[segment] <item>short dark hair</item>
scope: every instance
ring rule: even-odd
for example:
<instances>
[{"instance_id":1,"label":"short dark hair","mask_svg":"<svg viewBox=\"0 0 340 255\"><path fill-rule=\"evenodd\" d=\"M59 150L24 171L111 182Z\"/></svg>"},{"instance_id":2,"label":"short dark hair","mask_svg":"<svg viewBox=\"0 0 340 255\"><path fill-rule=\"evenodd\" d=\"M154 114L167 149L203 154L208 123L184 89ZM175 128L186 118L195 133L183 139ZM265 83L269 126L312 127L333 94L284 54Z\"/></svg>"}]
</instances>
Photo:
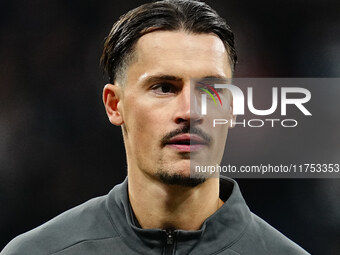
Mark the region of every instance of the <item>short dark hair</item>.
<instances>
[{"instance_id":1,"label":"short dark hair","mask_svg":"<svg viewBox=\"0 0 340 255\"><path fill-rule=\"evenodd\" d=\"M139 38L147 33L157 30L172 31L183 30L187 32L200 34L205 33L211 33L215 34L223 41L228 53L233 71L237 61L237 57L234 42L234 35L224 19L219 16L216 11L206 4L206 3L194 0L165 0L144 4L138 7L121 16L119 20L114 24L109 34L105 39L103 52L100 60L104 71L108 74L111 83L114 83L124 71L131 58L135 45Z\"/></svg>"}]
</instances>

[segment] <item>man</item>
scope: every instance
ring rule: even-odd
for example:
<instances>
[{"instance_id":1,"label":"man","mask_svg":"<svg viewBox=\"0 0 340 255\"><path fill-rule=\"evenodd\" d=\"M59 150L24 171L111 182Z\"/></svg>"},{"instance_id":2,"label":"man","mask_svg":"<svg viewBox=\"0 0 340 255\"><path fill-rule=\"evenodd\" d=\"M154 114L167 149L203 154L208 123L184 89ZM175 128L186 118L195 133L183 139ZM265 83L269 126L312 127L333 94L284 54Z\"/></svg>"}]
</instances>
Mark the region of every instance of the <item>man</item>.
<instances>
[{"instance_id":1,"label":"man","mask_svg":"<svg viewBox=\"0 0 340 255\"><path fill-rule=\"evenodd\" d=\"M123 183L113 188L108 195L93 199L60 215L39 227L16 238L5 247L1 255L18 254L187 254L307 254L304 250L250 212L242 197L236 182L230 179L204 176L193 177L190 173L192 161L216 164L221 162L228 131L224 126L215 134L208 134L208 119L195 110L191 110L191 97L198 92L191 84L194 78L202 85L206 79L226 80L231 77L237 59L232 31L213 9L201 2L176 0L155 2L141 6L124 15L113 27L105 42L101 62L111 81L103 89L103 100L109 120L112 124L121 126L127 155L128 177ZM225 103L223 109L230 118L235 118L232 113L232 98L228 90L220 93Z\"/></svg>"}]
</instances>

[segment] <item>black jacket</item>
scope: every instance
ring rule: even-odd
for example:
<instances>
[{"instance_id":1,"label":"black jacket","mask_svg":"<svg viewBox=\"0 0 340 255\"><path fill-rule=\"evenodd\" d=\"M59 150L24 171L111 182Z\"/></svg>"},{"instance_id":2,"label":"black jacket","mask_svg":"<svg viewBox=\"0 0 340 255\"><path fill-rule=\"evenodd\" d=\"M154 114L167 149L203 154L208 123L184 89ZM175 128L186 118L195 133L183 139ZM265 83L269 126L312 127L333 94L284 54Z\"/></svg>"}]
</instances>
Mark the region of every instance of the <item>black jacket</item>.
<instances>
[{"instance_id":1,"label":"black jacket","mask_svg":"<svg viewBox=\"0 0 340 255\"><path fill-rule=\"evenodd\" d=\"M204 222L200 230L196 231L185 231L181 230L169 231L158 229L141 229L136 221L130 206L127 191L127 179L121 184L114 187L108 195L93 199L60 215L35 229L21 235L12 240L2 251L0 255L9 255L13 254L42 255L53 254L57 255L78 254L82 255L93 254L120 254L124 255L135 254L157 255L162 254L214 254L235 255L239 254L262 255L286 255L309 254L257 216L251 213L245 202L235 181L221 177L220 182L220 198L225 201L224 205Z\"/></svg>"}]
</instances>

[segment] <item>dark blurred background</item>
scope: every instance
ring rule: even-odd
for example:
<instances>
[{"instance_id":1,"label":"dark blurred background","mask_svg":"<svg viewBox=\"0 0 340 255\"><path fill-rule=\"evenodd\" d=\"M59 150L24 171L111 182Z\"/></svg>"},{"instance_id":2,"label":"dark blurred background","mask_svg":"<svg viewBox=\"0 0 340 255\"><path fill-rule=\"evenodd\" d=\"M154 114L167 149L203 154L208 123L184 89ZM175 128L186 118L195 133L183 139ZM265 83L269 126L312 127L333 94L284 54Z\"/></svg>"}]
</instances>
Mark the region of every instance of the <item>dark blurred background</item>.
<instances>
[{"instance_id":1,"label":"dark blurred background","mask_svg":"<svg viewBox=\"0 0 340 255\"><path fill-rule=\"evenodd\" d=\"M0 250L14 237L45 222L60 213L93 197L106 194L114 185L121 182L126 176L125 153L120 128L112 126L107 119L101 99L102 88L106 81L98 64L104 38L120 15L146 1L82 1L52 0L12 1L0 0L0 208ZM235 33L239 60L235 77L340 77L340 4L339 0L239 1L208 0L209 4L225 17ZM340 211L339 207L340 179L240 179L239 184L249 207L257 214L313 254L340 254ZM241 152L243 147L237 147L237 132L230 134L233 144L234 153ZM255 149L251 157L263 156L263 151ZM303 133L298 135L303 139Z\"/></svg>"}]
</instances>

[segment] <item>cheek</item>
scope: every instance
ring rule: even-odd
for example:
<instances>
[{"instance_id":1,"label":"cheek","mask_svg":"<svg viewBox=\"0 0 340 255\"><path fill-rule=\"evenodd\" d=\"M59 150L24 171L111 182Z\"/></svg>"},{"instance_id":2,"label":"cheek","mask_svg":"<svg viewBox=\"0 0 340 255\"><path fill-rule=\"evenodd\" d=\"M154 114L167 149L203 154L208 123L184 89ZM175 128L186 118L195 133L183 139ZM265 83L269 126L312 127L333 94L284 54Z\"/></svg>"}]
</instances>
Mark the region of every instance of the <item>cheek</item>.
<instances>
[{"instance_id":1,"label":"cheek","mask_svg":"<svg viewBox=\"0 0 340 255\"><path fill-rule=\"evenodd\" d=\"M157 137L157 133L161 130L160 117L157 111L151 104L147 104L145 100L142 100L137 97L133 97L135 98L131 98L126 106L124 113L125 113L125 123L127 131L129 136L133 136L135 140L143 141L151 138L149 137L155 135L155 139Z\"/></svg>"},{"instance_id":2,"label":"cheek","mask_svg":"<svg viewBox=\"0 0 340 255\"><path fill-rule=\"evenodd\" d=\"M148 109L144 106L137 101L139 100L131 100L131 101L127 108L126 109L126 124L129 132L133 133L137 132L138 133L142 132L144 128L150 124L150 116L146 113L148 113Z\"/></svg>"}]
</instances>

